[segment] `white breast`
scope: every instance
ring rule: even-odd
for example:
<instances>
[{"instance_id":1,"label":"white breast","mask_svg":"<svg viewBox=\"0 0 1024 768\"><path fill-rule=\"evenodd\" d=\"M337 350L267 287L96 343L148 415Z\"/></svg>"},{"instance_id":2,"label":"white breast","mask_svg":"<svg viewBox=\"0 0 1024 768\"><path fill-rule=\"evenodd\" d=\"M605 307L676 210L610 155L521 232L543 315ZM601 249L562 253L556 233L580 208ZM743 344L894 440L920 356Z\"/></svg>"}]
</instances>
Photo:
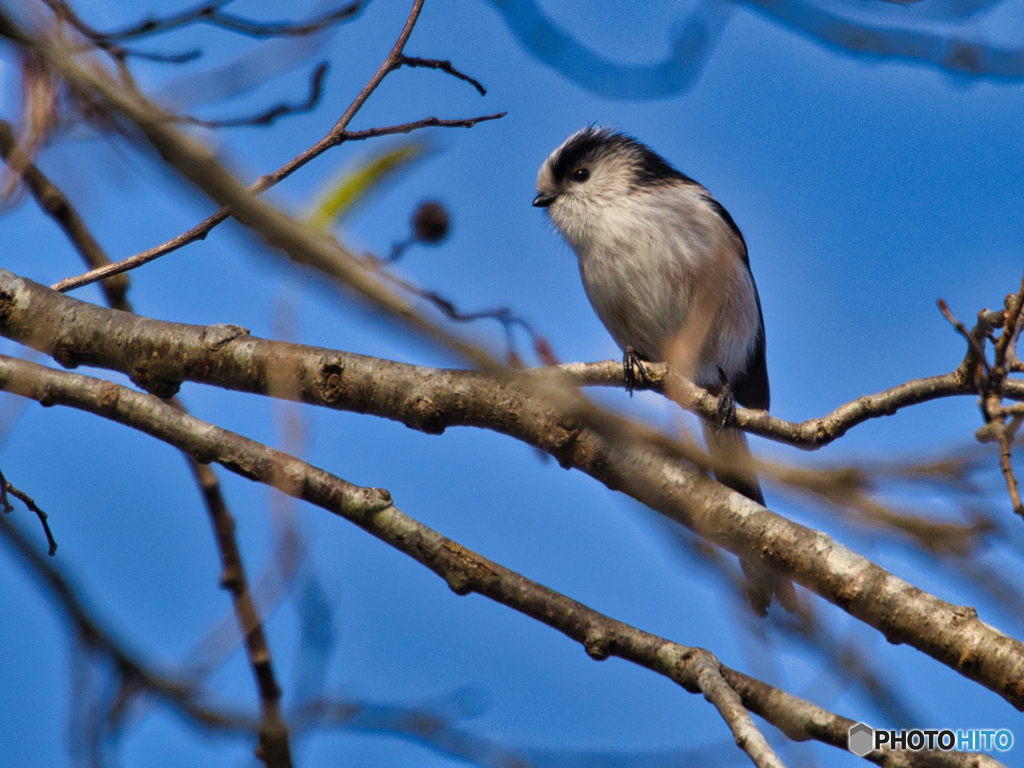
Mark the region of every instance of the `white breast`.
<instances>
[{"instance_id":1,"label":"white breast","mask_svg":"<svg viewBox=\"0 0 1024 768\"><path fill-rule=\"evenodd\" d=\"M743 242L706 199L707 192L697 184L672 184L635 190L628 194L566 202L550 211L553 221L576 252L586 293L599 317L622 348L629 346L651 361L664 360L671 343L682 339L693 348L693 379L706 387L720 382L719 369L730 379L745 369L760 326L754 282L743 259Z\"/></svg>"}]
</instances>

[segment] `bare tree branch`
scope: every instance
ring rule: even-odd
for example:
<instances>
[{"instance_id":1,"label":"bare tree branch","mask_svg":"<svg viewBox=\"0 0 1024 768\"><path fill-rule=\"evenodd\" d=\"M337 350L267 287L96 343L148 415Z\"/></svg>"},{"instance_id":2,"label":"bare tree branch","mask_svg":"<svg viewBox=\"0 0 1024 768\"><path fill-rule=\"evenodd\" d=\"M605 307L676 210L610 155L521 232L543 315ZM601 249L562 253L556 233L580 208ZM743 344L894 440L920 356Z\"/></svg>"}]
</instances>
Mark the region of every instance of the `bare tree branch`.
<instances>
[{"instance_id":1,"label":"bare tree branch","mask_svg":"<svg viewBox=\"0 0 1024 768\"><path fill-rule=\"evenodd\" d=\"M21 501L37 516L44 531L48 544L48 553L51 557L55 555L58 547L50 528L48 521L48 516L29 495L12 485L0 471L0 512L6 515L14 511L14 507L9 502L8 495L13 496Z\"/></svg>"},{"instance_id":2,"label":"bare tree branch","mask_svg":"<svg viewBox=\"0 0 1024 768\"><path fill-rule=\"evenodd\" d=\"M580 468L612 489L621 490L736 555L760 560L880 631L891 643L907 643L1002 696L1013 705L1024 710L1024 644L980 620L974 608L953 605L908 584L825 535L792 522L757 505L682 464L676 454L650 442L634 439L628 426L608 416L611 432L583 424L576 416L553 409L551 397L536 393L537 382L558 383L561 370L475 372L424 368L323 349L257 339L235 326L196 327L121 315L85 304L0 270L0 334L45 351L67 367L84 364L123 371L139 385L158 394L174 392L181 381L189 380L252 393L281 395L280 376L293 374L297 380L286 391L308 403L385 417L432 434L451 426L477 426L507 434L553 455L563 466Z\"/></svg>"},{"instance_id":3,"label":"bare tree branch","mask_svg":"<svg viewBox=\"0 0 1024 768\"><path fill-rule=\"evenodd\" d=\"M305 36L355 17L363 8L365 0L357 0L306 22L255 22L220 10L232 0L212 0L180 13L164 17L151 17L122 30L106 33L94 29L78 20L77 28L96 45L102 45L156 35L194 24L203 23L256 38ZM64 18L77 18L64 0L44 0L55 14Z\"/></svg>"},{"instance_id":4,"label":"bare tree branch","mask_svg":"<svg viewBox=\"0 0 1024 768\"><path fill-rule=\"evenodd\" d=\"M486 90L479 81L454 68L451 62L446 60L427 59L402 55L400 61L402 66L407 66L413 68L429 68L439 70L471 84L482 96L486 96Z\"/></svg>"},{"instance_id":5,"label":"bare tree branch","mask_svg":"<svg viewBox=\"0 0 1024 768\"><path fill-rule=\"evenodd\" d=\"M276 678L266 635L250 589L235 535L235 521L223 500L216 476L208 466L186 450L203 492L213 526L222 563L221 585L231 593L238 623L244 638L247 655L255 676L260 698L261 710L257 756L270 768L291 768L292 762L288 728L282 716L280 705L282 692Z\"/></svg>"},{"instance_id":6,"label":"bare tree branch","mask_svg":"<svg viewBox=\"0 0 1024 768\"><path fill-rule=\"evenodd\" d=\"M279 703L281 692L274 675L271 657L261 622L251 597L234 533L234 522L223 497L217 477L211 469L187 456L210 515L223 565L221 584L232 592L238 622L245 638L248 657L260 692L263 716L259 733L261 754L269 768L290 768L291 762L287 728L281 719ZM0 120L0 154L19 174L43 209L57 221L86 262L95 267L110 264L110 260L63 193L43 175L17 147L12 128L5 122ZM103 281L104 292L112 307L130 313L133 309L127 297L128 280L125 275ZM50 545L50 556L54 555L57 548L44 513L29 497L8 484L0 473L0 498L6 507L5 490L23 500L39 517ZM174 397L171 405L183 411L185 407Z\"/></svg>"},{"instance_id":7,"label":"bare tree branch","mask_svg":"<svg viewBox=\"0 0 1024 768\"><path fill-rule=\"evenodd\" d=\"M601 660L614 655L662 674L692 693L701 692L719 708L739 743L759 766L782 765L747 716L746 709L760 715L794 739L813 738L845 749L846 734L852 722L722 665L706 650L683 646L614 620L476 554L399 511L387 490L358 487L286 454L191 417L155 398L99 379L54 370L0 354L0 388L51 405L65 405L99 415L151 435L203 461L220 463L234 473L272 486L289 495L311 503L344 518L436 572L459 596L475 592L541 621L583 645L590 657ZM883 755L872 754L872 760L893 766ZM950 754L948 765L955 765L964 755Z\"/></svg>"},{"instance_id":8,"label":"bare tree branch","mask_svg":"<svg viewBox=\"0 0 1024 768\"><path fill-rule=\"evenodd\" d=\"M959 369L950 373L909 381L879 393L862 396L837 408L825 416L792 423L774 416L765 411L737 407L734 426L750 433L812 451L841 438L850 429L872 419L892 415L904 408L940 398L978 394L977 385ZM650 388L662 392L670 377L687 399L682 403L700 415L711 418L717 413L717 397L678 377L664 363L644 363ZM560 367L580 386L624 386L621 361L610 360L598 363L570 363ZM1024 401L1024 380L1006 380L1004 393L1007 398Z\"/></svg>"},{"instance_id":9,"label":"bare tree branch","mask_svg":"<svg viewBox=\"0 0 1024 768\"><path fill-rule=\"evenodd\" d=\"M231 118L216 120L206 120L193 117L181 118L183 122L198 125L209 128L221 128L251 126L261 127L271 125L279 118L309 112L313 110L318 106L322 96L324 82L328 69L328 62L321 62L314 69L310 77L309 93L306 100L298 104L292 104L285 102L274 106L254 116L249 117Z\"/></svg>"},{"instance_id":10,"label":"bare tree branch","mask_svg":"<svg viewBox=\"0 0 1024 768\"><path fill-rule=\"evenodd\" d=\"M347 126L386 76L402 66L404 58L403 50L422 8L422 0L415 0L412 9L395 45L385 61L325 137L276 171L260 178L249 190L254 194L260 194L278 183L326 151L347 141L362 140L384 135L403 133L429 127L472 127L480 122L504 117L505 112L467 119L445 120L431 117L399 125L353 132L347 131ZM163 244L101 269L96 269L79 276L62 280L54 286L56 290L68 291L110 276L136 268L189 244L205 238L211 230L231 216L230 210L225 206L193 228ZM22 44L31 44L29 38L11 22L0 33Z\"/></svg>"},{"instance_id":11,"label":"bare tree branch","mask_svg":"<svg viewBox=\"0 0 1024 768\"><path fill-rule=\"evenodd\" d=\"M500 112L487 115L462 119L440 119L433 116L403 124L367 129L360 131L344 131L339 134L344 141L356 141L369 139L387 135L406 134L419 129L431 127L460 127L473 128L477 123L503 118L508 112Z\"/></svg>"},{"instance_id":12,"label":"bare tree branch","mask_svg":"<svg viewBox=\"0 0 1024 768\"><path fill-rule=\"evenodd\" d=\"M101 269L110 265L110 260L68 198L49 178L45 176L25 153L18 146L13 129L7 121L0 120L0 156L21 179L42 210L59 225L88 266L93 269ZM128 275L116 275L103 280L101 287L111 307L122 308L129 285Z\"/></svg>"}]
</instances>

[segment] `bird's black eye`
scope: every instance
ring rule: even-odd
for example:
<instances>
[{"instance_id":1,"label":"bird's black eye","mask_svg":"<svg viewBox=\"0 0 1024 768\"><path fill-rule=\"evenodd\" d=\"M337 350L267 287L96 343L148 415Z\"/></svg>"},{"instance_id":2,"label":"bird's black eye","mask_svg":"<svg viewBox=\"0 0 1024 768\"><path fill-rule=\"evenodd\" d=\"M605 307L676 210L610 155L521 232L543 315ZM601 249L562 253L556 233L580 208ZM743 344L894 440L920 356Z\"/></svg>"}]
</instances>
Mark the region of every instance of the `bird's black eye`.
<instances>
[{"instance_id":1,"label":"bird's black eye","mask_svg":"<svg viewBox=\"0 0 1024 768\"><path fill-rule=\"evenodd\" d=\"M576 182L586 182L590 177L590 169L583 167L581 167L574 170L571 175L572 180Z\"/></svg>"}]
</instances>

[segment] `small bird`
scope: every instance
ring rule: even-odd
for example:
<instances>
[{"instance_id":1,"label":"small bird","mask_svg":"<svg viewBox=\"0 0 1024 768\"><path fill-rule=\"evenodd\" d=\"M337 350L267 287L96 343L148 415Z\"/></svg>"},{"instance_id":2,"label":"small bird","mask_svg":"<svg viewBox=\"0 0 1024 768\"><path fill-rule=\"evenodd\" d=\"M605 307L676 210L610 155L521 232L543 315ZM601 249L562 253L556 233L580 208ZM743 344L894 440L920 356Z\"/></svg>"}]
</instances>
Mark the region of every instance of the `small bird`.
<instances>
[{"instance_id":1,"label":"small bird","mask_svg":"<svg viewBox=\"0 0 1024 768\"><path fill-rule=\"evenodd\" d=\"M584 289L597 315L623 351L627 385L645 377L642 361L669 363L675 371L719 396L722 411L728 419L736 401L747 407L768 410L770 398L763 317L744 238L729 213L702 185L680 172L650 148L630 136L605 128L589 127L575 133L549 155L539 170L534 206L546 208L551 221L576 253ZM716 463L715 476L719 481L760 504L765 501L756 475L750 468L750 452L742 431L704 422L705 439ZM753 610L764 617L774 594L788 610L797 611L798 603L793 585L754 561L741 560L747 579L747 595Z\"/></svg>"}]
</instances>

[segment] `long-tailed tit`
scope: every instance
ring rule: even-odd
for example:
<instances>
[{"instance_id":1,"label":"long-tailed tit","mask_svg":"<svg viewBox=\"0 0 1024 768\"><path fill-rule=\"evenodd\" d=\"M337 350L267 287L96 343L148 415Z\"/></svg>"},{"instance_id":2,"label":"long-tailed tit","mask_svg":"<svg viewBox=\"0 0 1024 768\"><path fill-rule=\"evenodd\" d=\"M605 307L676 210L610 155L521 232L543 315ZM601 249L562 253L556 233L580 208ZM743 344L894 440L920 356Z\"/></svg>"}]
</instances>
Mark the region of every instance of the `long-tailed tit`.
<instances>
[{"instance_id":1,"label":"long-tailed tit","mask_svg":"<svg viewBox=\"0 0 1024 768\"><path fill-rule=\"evenodd\" d=\"M534 206L545 207L552 222L577 254L584 289L596 313L623 351L628 381L638 361L665 361L693 382L720 395L731 411L732 399L747 407L768 410L769 396L763 318L743 236L730 215L704 187L675 169L659 155L632 137L606 129L590 127L573 134L545 160L538 174ZM715 477L721 482L762 505L764 501L743 432L704 423L705 438L716 464ZM774 594L791 611L798 605L792 585L751 560L741 561L748 580L747 593L753 609L763 616Z\"/></svg>"}]
</instances>

